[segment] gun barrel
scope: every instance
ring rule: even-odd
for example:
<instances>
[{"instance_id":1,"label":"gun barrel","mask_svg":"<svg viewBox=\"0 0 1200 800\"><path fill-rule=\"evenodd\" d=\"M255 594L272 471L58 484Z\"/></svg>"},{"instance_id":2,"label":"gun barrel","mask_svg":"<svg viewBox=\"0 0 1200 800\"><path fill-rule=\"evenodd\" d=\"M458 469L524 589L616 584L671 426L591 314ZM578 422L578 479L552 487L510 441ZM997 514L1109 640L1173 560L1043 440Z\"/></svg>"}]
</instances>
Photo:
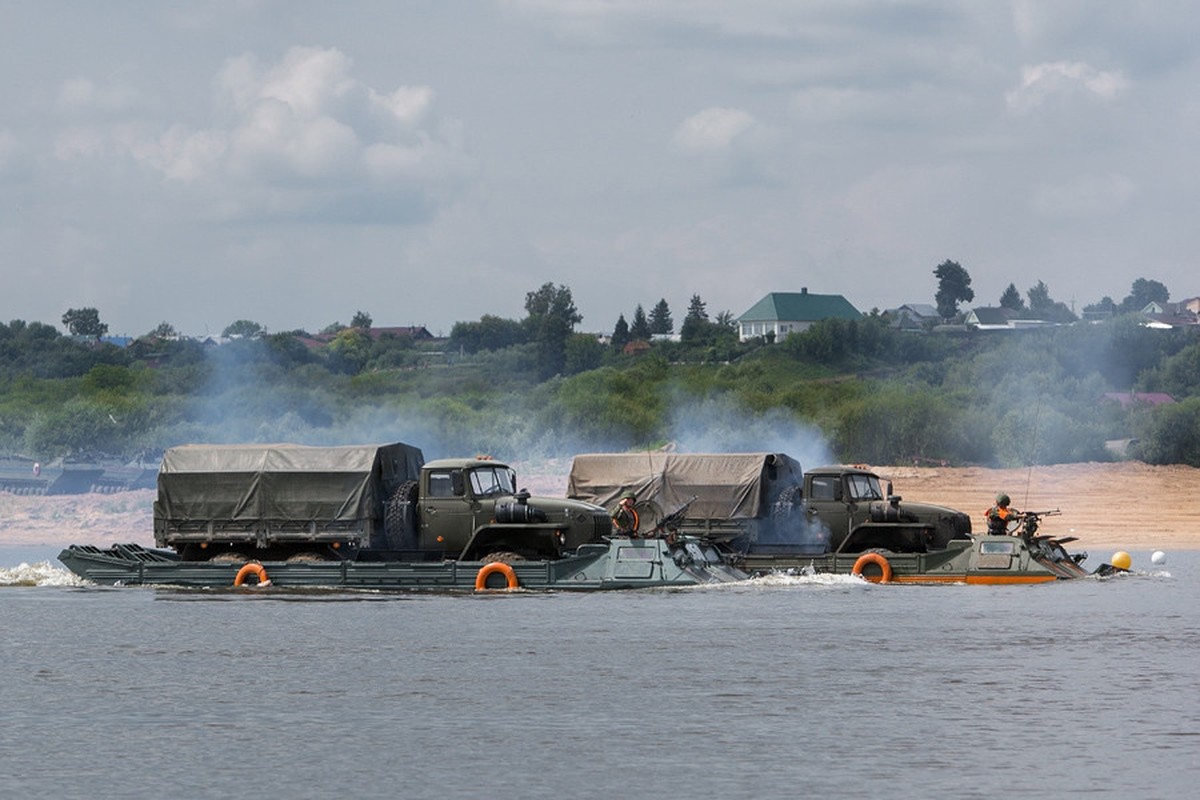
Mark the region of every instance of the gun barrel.
<instances>
[{"instance_id":1,"label":"gun barrel","mask_svg":"<svg viewBox=\"0 0 1200 800\"><path fill-rule=\"evenodd\" d=\"M656 526L655 530L663 530L670 526L682 521L689 507L698 499L698 495L693 495L690 499L675 510L661 519Z\"/></svg>"}]
</instances>

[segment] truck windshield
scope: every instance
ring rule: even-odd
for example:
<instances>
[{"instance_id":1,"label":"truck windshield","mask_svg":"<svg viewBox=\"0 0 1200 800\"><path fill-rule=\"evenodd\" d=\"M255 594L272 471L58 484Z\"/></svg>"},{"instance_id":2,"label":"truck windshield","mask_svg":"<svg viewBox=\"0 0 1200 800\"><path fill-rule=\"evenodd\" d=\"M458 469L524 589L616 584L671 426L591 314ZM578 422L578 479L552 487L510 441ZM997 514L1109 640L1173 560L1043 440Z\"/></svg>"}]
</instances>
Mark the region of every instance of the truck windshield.
<instances>
[{"instance_id":1,"label":"truck windshield","mask_svg":"<svg viewBox=\"0 0 1200 800\"><path fill-rule=\"evenodd\" d=\"M470 480L473 494L477 496L487 496L501 494L511 494L515 492L514 480L512 471L506 468L496 467L473 468L470 472Z\"/></svg>"},{"instance_id":2,"label":"truck windshield","mask_svg":"<svg viewBox=\"0 0 1200 800\"><path fill-rule=\"evenodd\" d=\"M879 481L877 476L856 474L847 476L847 486L851 501L870 501L883 499Z\"/></svg>"}]
</instances>

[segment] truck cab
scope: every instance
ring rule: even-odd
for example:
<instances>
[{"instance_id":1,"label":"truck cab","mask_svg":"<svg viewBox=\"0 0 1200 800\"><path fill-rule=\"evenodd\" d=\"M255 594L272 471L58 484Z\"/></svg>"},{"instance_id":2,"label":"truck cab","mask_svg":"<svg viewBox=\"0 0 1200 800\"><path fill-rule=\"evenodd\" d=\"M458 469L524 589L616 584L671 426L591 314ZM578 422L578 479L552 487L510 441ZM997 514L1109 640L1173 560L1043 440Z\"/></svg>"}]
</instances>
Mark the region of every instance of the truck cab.
<instances>
[{"instance_id":1,"label":"truck cab","mask_svg":"<svg viewBox=\"0 0 1200 800\"><path fill-rule=\"evenodd\" d=\"M422 473L420 493L419 532L419 547L423 550L444 550L455 547L461 548L481 526L486 526L494 517L497 498L516 496L516 472L506 465L493 461L454 459L444 459L427 463Z\"/></svg>"},{"instance_id":2,"label":"truck cab","mask_svg":"<svg viewBox=\"0 0 1200 800\"><path fill-rule=\"evenodd\" d=\"M400 487L400 501L416 511L401 514L410 535L403 537L421 558L442 558L460 560L481 560L491 557L507 560L558 558L585 543L596 542L612 532L610 516L602 507L581 501L536 497L517 489L517 474L510 466L489 457L437 459L424 464L418 486Z\"/></svg>"},{"instance_id":3,"label":"truck cab","mask_svg":"<svg viewBox=\"0 0 1200 800\"><path fill-rule=\"evenodd\" d=\"M891 482L883 483L875 473L862 467L842 466L824 466L805 472L802 497L805 513L830 532L829 550L840 552L859 552L874 548L886 549L895 552L924 552L930 549L944 548L951 539L970 537L970 516L949 508L923 503L902 504L899 496L894 495Z\"/></svg>"}]
</instances>

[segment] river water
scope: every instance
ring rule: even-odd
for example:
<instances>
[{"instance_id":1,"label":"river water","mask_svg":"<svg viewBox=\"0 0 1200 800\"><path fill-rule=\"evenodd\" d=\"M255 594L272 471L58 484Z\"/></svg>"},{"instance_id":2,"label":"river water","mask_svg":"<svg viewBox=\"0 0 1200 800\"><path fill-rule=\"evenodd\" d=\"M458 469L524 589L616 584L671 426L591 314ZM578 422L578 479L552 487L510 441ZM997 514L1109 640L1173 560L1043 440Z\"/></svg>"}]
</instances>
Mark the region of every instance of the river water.
<instances>
[{"instance_id":1,"label":"river water","mask_svg":"<svg viewBox=\"0 0 1200 800\"><path fill-rule=\"evenodd\" d=\"M466 798L486 794L526 798L690 797L974 798L1090 796L1168 798L1188 796L1200 779L1200 553L1171 553L1162 566L1135 552L1135 575L1022 587L870 585L849 577L775 578L714 588L616 593L520 593L479 596L262 590L189 591L81 586L51 562L21 567L0 549L0 674L5 712L0 734L0 797L126 798L263 796L297 798Z\"/></svg>"}]
</instances>

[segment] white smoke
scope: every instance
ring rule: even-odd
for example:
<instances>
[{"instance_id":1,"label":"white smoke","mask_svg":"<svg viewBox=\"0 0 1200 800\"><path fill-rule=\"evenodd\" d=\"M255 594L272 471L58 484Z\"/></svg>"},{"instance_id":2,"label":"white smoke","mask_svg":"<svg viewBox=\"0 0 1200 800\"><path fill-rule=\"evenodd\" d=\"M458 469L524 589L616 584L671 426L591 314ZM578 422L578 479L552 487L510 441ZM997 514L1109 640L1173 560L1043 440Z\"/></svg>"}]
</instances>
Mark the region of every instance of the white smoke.
<instances>
[{"instance_id":1,"label":"white smoke","mask_svg":"<svg viewBox=\"0 0 1200 800\"><path fill-rule=\"evenodd\" d=\"M768 452L783 453L797 460L805 468L833 463L835 459L823 434L814 427L797 419L786 410L774 408L758 413L749 411L728 395L700 400L687 400L674 404L668 428L673 445L678 452L697 453Z\"/></svg>"}]
</instances>

